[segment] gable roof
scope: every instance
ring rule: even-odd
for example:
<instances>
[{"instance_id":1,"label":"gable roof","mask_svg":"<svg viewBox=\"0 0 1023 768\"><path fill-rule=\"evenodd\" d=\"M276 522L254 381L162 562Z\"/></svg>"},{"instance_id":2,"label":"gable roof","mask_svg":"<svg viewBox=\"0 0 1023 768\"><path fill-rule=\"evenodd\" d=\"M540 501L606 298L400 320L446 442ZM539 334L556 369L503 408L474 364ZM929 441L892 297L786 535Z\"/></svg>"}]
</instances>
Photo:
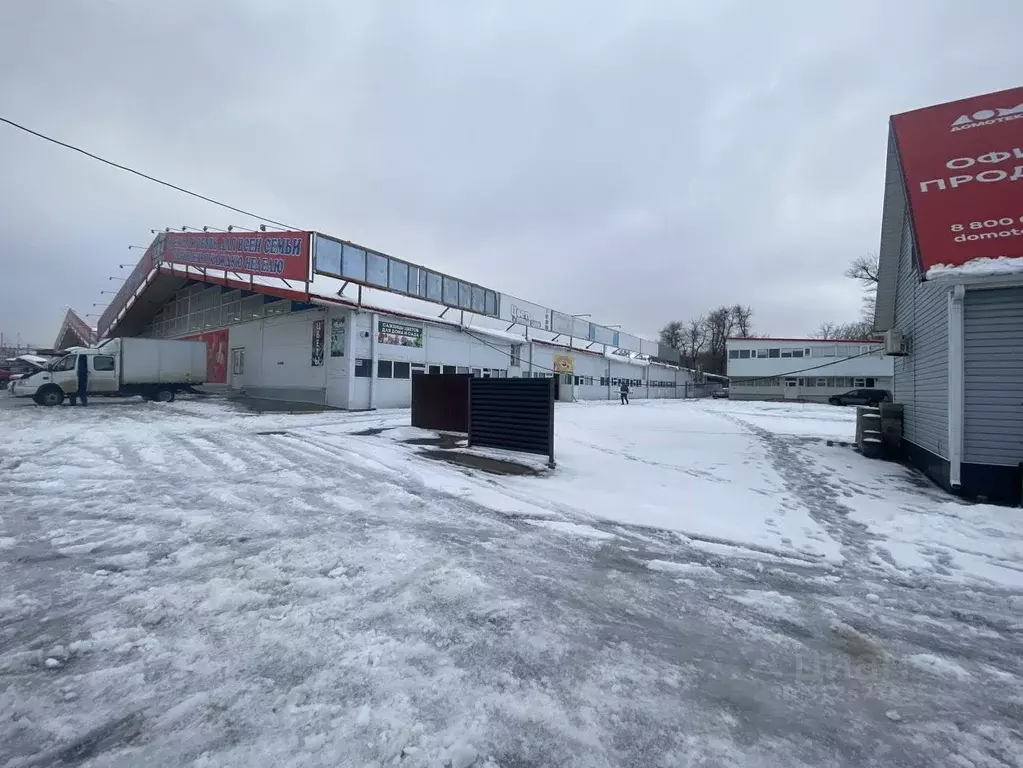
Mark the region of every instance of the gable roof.
<instances>
[{"instance_id":1,"label":"gable roof","mask_svg":"<svg viewBox=\"0 0 1023 768\"><path fill-rule=\"evenodd\" d=\"M873 328L878 331L887 331L894 325L896 290L900 255L904 228L911 225L907 218L908 214L906 193L894 129L889 121L889 129L879 258L878 281Z\"/></svg>"}]
</instances>

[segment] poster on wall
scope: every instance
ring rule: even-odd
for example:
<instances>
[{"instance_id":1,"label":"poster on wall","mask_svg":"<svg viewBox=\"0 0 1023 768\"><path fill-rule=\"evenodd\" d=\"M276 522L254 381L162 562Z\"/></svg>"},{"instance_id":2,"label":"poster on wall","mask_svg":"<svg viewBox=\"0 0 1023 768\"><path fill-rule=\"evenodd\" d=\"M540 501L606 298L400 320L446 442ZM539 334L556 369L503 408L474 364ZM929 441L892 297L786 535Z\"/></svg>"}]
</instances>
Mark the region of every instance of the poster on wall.
<instances>
[{"instance_id":1,"label":"poster on wall","mask_svg":"<svg viewBox=\"0 0 1023 768\"><path fill-rule=\"evenodd\" d=\"M330 343L330 356L333 358L344 356L344 350L346 335L346 317L333 317L331 320Z\"/></svg>"},{"instance_id":2,"label":"poster on wall","mask_svg":"<svg viewBox=\"0 0 1023 768\"><path fill-rule=\"evenodd\" d=\"M421 348L423 344L423 329L419 327L390 322L380 322L378 326L378 343L409 347Z\"/></svg>"},{"instance_id":3,"label":"poster on wall","mask_svg":"<svg viewBox=\"0 0 1023 768\"><path fill-rule=\"evenodd\" d=\"M225 329L186 337L185 340L196 340L205 342L207 347L207 384L227 384L227 369L229 338L229 331Z\"/></svg>"},{"instance_id":4,"label":"poster on wall","mask_svg":"<svg viewBox=\"0 0 1023 768\"><path fill-rule=\"evenodd\" d=\"M574 357L567 355L553 355L553 368L555 372L569 374L574 373Z\"/></svg>"},{"instance_id":5,"label":"poster on wall","mask_svg":"<svg viewBox=\"0 0 1023 768\"><path fill-rule=\"evenodd\" d=\"M325 321L321 319L314 321L312 325L312 344L311 365L315 367L324 365L324 345Z\"/></svg>"}]
</instances>

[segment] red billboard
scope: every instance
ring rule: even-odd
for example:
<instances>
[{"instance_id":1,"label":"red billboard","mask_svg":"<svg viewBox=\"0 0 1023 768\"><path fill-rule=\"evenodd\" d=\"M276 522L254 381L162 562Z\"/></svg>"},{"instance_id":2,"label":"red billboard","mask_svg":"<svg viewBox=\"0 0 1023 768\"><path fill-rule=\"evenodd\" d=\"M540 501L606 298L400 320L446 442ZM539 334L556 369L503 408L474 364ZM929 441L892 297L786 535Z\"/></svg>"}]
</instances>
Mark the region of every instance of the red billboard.
<instances>
[{"instance_id":1,"label":"red billboard","mask_svg":"<svg viewBox=\"0 0 1023 768\"><path fill-rule=\"evenodd\" d=\"M227 371L229 336L229 330L223 329L185 337L184 340L204 341L207 346L207 384L227 384Z\"/></svg>"},{"instance_id":2,"label":"red billboard","mask_svg":"<svg viewBox=\"0 0 1023 768\"><path fill-rule=\"evenodd\" d=\"M952 102L894 116L891 120L908 195L918 251L923 271L939 265L958 267L976 258L1023 257L1023 87Z\"/></svg>"},{"instance_id":3,"label":"red billboard","mask_svg":"<svg viewBox=\"0 0 1023 768\"><path fill-rule=\"evenodd\" d=\"M306 282L309 278L309 232L300 232L203 233L166 233L162 261L172 263L236 273Z\"/></svg>"}]
</instances>

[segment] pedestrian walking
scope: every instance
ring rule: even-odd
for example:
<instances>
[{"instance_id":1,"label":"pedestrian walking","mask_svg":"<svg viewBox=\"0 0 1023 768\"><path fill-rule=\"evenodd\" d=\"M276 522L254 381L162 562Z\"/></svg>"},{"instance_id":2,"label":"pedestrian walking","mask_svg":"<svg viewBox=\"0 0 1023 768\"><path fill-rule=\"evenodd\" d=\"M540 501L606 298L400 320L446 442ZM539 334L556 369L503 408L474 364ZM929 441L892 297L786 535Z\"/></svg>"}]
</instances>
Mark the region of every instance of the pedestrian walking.
<instances>
[{"instance_id":1,"label":"pedestrian walking","mask_svg":"<svg viewBox=\"0 0 1023 768\"><path fill-rule=\"evenodd\" d=\"M620 394L621 404L625 405L629 405L629 385L627 380L622 379L620 386Z\"/></svg>"}]
</instances>

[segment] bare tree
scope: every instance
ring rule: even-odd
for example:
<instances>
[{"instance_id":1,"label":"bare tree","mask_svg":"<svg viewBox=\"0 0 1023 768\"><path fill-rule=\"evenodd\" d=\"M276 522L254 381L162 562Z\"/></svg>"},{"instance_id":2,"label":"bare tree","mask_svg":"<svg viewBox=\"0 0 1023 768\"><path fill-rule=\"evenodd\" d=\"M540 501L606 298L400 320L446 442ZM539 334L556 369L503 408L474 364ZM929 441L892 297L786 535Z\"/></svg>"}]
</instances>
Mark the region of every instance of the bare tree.
<instances>
[{"instance_id":1,"label":"bare tree","mask_svg":"<svg viewBox=\"0 0 1023 768\"><path fill-rule=\"evenodd\" d=\"M865 254L858 257L851 262L844 275L860 282L867 289L875 288L879 279L878 275L879 271L879 258L877 254Z\"/></svg>"},{"instance_id":2,"label":"bare tree","mask_svg":"<svg viewBox=\"0 0 1023 768\"><path fill-rule=\"evenodd\" d=\"M826 340L827 339L833 339L841 337L839 332L841 328L840 324L832 322L822 322L816 331L810 334L811 338Z\"/></svg>"},{"instance_id":3,"label":"bare tree","mask_svg":"<svg viewBox=\"0 0 1023 768\"><path fill-rule=\"evenodd\" d=\"M748 306L744 307L739 304L735 304L729 309L732 329L736 335L746 338L750 337L752 333L752 308Z\"/></svg>"},{"instance_id":4,"label":"bare tree","mask_svg":"<svg viewBox=\"0 0 1023 768\"><path fill-rule=\"evenodd\" d=\"M680 321L671 321L660 330L659 335L659 340L661 344L676 350L680 352L684 357L684 333L685 325Z\"/></svg>"},{"instance_id":5,"label":"bare tree","mask_svg":"<svg viewBox=\"0 0 1023 768\"><path fill-rule=\"evenodd\" d=\"M684 330L684 348L683 359L687 367L695 368L699 357L704 350L707 340L706 320L703 316L689 321Z\"/></svg>"}]
</instances>

